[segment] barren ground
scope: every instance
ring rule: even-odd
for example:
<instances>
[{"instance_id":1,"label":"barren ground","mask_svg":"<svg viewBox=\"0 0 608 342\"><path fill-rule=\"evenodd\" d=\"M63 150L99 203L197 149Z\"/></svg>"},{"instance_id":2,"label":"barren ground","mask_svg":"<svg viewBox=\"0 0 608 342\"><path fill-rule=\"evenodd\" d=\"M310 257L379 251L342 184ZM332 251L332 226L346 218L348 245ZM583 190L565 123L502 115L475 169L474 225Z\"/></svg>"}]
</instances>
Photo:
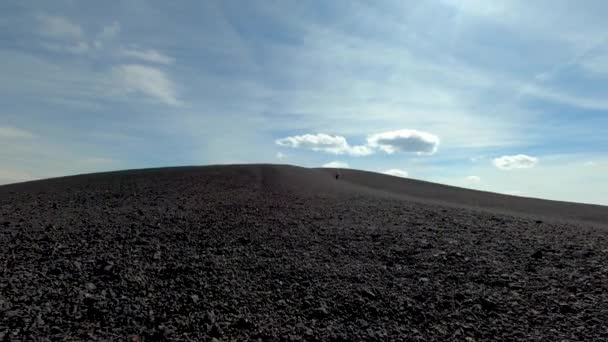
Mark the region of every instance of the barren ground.
<instances>
[{"instance_id":1,"label":"barren ground","mask_svg":"<svg viewBox=\"0 0 608 342\"><path fill-rule=\"evenodd\" d=\"M0 186L0 341L213 341L575 341L608 341L608 270L607 207L534 200L483 193L345 169L337 181L332 170L305 169L288 166L251 165L140 170L79 176Z\"/></svg>"}]
</instances>

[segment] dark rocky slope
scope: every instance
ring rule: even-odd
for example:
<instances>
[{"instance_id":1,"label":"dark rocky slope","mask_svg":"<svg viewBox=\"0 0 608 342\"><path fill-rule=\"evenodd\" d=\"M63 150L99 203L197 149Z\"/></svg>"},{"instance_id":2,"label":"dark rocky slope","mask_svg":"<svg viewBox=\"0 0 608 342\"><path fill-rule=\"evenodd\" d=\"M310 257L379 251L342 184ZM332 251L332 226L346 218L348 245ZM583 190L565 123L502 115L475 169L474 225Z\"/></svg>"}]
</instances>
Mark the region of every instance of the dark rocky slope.
<instances>
[{"instance_id":1,"label":"dark rocky slope","mask_svg":"<svg viewBox=\"0 0 608 342\"><path fill-rule=\"evenodd\" d=\"M608 240L605 226L608 209L603 207L502 196L352 170L341 170L341 179L334 179L335 170L307 169L288 166L244 165L138 170L86 175L0 186L0 341L98 340L103 341L181 341L493 341L593 341L608 340Z\"/></svg>"}]
</instances>

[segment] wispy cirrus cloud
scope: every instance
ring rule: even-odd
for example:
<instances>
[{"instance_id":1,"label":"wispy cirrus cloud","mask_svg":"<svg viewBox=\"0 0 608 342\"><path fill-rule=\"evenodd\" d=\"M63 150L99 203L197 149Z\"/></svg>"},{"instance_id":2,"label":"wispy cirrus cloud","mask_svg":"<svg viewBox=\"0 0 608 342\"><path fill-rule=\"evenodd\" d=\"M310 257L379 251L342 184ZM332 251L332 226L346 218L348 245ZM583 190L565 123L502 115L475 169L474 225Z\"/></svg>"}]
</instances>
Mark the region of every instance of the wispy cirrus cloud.
<instances>
[{"instance_id":1,"label":"wispy cirrus cloud","mask_svg":"<svg viewBox=\"0 0 608 342\"><path fill-rule=\"evenodd\" d=\"M601 98L590 96L586 96L553 90L545 87L540 87L534 84L526 84L520 88L520 94L534 97L557 103L559 103L584 109L595 110L608 110L608 101L603 98Z\"/></svg>"},{"instance_id":2,"label":"wispy cirrus cloud","mask_svg":"<svg viewBox=\"0 0 608 342\"><path fill-rule=\"evenodd\" d=\"M121 55L132 58L141 60L146 62L164 64L174 64L174 59L153 49L144 50L133 48L124 48L120 50Z\"/></svg>"},{"instance_id":3,"label":"wispy cirrus cloud","mask_svg":"<svg viewBox=\"0 0 608 342\"><path fill-rule=\"evenodd\" d=\"M157 100L165 104L172 106L178 106L182 104L180 100L178 100L175 85L163 71L157 68L149 66L137 64L127 64L114 67L112 71L118 86L122 88L126 93L138 93Z\"/></svg>"},{"instance_id":4,"label":"wispy cirrus cloud","mask_svg":"<svg viewBox=\"0 0 608 342\"><path fill-rule=\"evenodd\" d=\"M82 54L90 51L90 45L86 38L84 31L81 26L75 23L66 17L43 14L37 14L36 18L40 27L38 33L47 39L39 44L49 50L57 52L65 52L73 54Z\"/></svg>"},{"instance_id":5,"label":"wispy cirrus cloud","mask_svg":"<svg viewBox=\"0 0 608 342\"><path fill-rule=\"evenodd\" d=\"M69 19L65 17L45 14L38 14L36 17L39 23L40 27L39 33L45 36L56 39L81 40L84 36L84 32L81 26L73 22Z\"/></svg>"}]
</instances>

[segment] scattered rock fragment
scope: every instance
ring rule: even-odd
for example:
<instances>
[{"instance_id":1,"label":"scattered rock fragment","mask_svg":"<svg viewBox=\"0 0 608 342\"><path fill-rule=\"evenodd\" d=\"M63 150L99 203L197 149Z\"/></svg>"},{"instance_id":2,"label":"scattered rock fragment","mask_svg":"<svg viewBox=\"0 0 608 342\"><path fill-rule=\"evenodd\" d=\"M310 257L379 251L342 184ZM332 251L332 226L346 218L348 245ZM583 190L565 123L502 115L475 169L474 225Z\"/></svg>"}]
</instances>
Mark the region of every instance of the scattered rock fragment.
<instances>
[{"instance_id":1,"label":"scattered rock fragment","mask_svg":"<svg viewBox=\"0 0 608 342\"><path fill-rule=\"evenodd\" d=\"M543 253L542 250L538 250L534 252L531 256L532 258L537 259L541 259L543 257Z\"/></svg>"},{"instance_id":2,"label":"scattered rock fragment","mask_svg":"<svg viewBox=\"0 0 608 342\"><path fill-rule=\"evenodd\" d=\"M365 287L360 290L361 295L369 299L376 299L377 297L376 293L371 289L367 287Z\"/></svg>"},{"instance_id":3,"label":"scattered rock fragment","mask_svg":"<svg viewBox=\"0 0 608 342\"><path fill-rule=\"evenodd\" d=\"M192 296L191 294L191 298L194 303L198 303L199 301L199 296L197 294L193 294Z\"/></svg>"},{"instance_id":4,"label":"scattered rock fragment","mask_svg":"<svg viewBox=\"0 0 608 342\"><path fill-rule=\"evenodd\" d=\"M314 317L319 318L324 318L328 316L329 314L329 310L325 305L321 305L314 310Z\"/></svg>"},{"instance_id":5,"label":"scattered rock fragment","mask_svg":"<svg viewBox=\"0 0 608 342\"><path fill-rule=\"evenodd\" d=\"M212 311L208 311L205 316L205 320L206 322L211 324L215 323L217 318L216 317L215 313Z\"/></svg>"}]
</instances>

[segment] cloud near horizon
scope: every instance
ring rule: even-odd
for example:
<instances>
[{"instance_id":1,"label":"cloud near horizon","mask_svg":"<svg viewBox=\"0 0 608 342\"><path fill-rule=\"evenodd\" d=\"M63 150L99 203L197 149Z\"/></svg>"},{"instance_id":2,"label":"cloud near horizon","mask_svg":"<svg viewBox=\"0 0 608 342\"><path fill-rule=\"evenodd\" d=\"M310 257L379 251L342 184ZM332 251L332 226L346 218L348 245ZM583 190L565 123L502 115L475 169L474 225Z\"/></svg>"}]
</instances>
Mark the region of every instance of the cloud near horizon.
<instances>
[{"instance_id":1,"label":"cloud near horizon","mask_svg":"<svg viewBox=\"0 0 608 342\"><path fill-rule=\"evenodd\" d=\"M391 131L374 134L367 138L367 145L351 146L347 141L345 137L338 135L330 135L321 133L290 136L280 139L275 140L275 143L281 146L295 148L301 148L335 154L345 154L353 156L367 156L379 151L391 154L398 152L404 152L415 153L419 155L432 155L437 151L439 144L439 137L429 133L414 130L402 129L404 130Z\"/></svg>"},{"instance_id":2,"label":"cloud near horizon","mask_svg":"<svg viewBox=\"0 0 608 342\"><path fill-rule=\"evenodd\" d=\"M470 176L465 177L465 178L466 181L472 184L479 184L481 182L481 178L479 176L472 175Z\"/></svg>"},{"instance_id":3,"label":"cloud near horizon","mask_svg":"<svg viewBox=\"0 0 608 342\"><path fill-rule=\"evenodd\" d=\"M124 48L120 50L120 54L124 56L132 58L141 60L145 62L163 64L168 65L174 63L174 59L153 49L142 50L134 48Z\"/></svg>"},{"instance_id":4,"label":"cloud near horizon","mask_svg":"<svg viewBox=\"0 0 608 342\"><path fill-rule=\"evenodd\" d=\"M408 177L408 173L406 170L396 169L390 169L382 172L385 174L391 175L393 176L406 178Z\"/></svg>"},{"instance_id":5,"label":"cloud near horizon","mask_svg":"<svg viewBox=\"0 0 608 342\"><path fill-rule=\"evenodd\" d=\"M40 27L39 33L50 38L63 40L82 39L84 35L82 28L65 17L42 14L38 14L36 17L39 23Z\"/></svg>"},{"instance_id":6,"label":"cloud near horizon","mask_svg":"<svg viewBox=\"0 0 608 342\"><path fill-rule=\"evenodd\" d=\"M507 155L493 159L493 165L502 170L508 170L521 169L532 168L536 166L538 162L538 158L522 154L515 155Z\"/></svg>"},{"instance_id":7,"label":"cloud near horizon","mask_svg":"<svg viewBox=\"0 0 608 342\"><path fill-rule=\"evenodd\" d=\"M322 167L327 168L349 168L349 164L345 162L337 161L331 161L333 162L329 162L322 165Z\"/></svg>"}]
</instances>

